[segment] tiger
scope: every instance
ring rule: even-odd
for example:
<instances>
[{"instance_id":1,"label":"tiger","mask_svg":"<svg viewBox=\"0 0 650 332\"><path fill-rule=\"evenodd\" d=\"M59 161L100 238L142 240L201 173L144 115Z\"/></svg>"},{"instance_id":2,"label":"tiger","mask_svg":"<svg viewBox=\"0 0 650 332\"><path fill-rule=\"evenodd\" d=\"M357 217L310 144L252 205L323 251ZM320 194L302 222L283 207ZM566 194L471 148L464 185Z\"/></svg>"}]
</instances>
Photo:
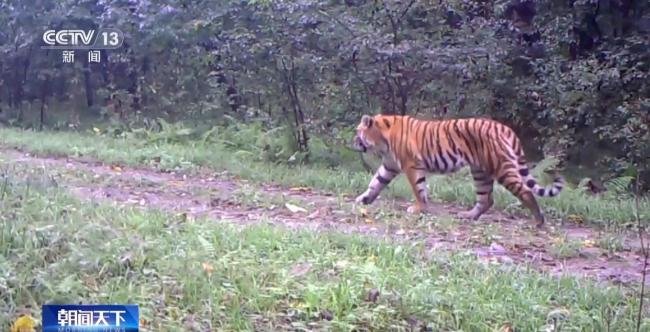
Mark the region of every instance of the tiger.
<instances>
[{"instance_id":1,"label":"tiger","mask_svg":"<svg viewBox=\"0 0 650 332\"><path fill-rule=\"evenodd\" d=\"M563 176L555 174L552 185L541 187L529 171L520 140L512 128L495 120L484 118L466 118L431 120L418 119L412 116L386 115L379 114L373 116L365 114L358 125L351 148L362 153L371 153L381 157L382 162L372 178L366 190L354 200L356 204L370 205L377 198L382 190L401 172L405 173L415 197L415 203L407 208L407 213L418 214L431 211L426 180L428 174L448 174L456 172L469 165L475 188L475 203L471 209L462 211L457 214L460 219L476 220L493 206L493 189L495 180L517 198L532 214L536 227L541 228L545 222L545 218L534 196L555 197L562 191L565 181Z\"/></svg>"}]
</instances>

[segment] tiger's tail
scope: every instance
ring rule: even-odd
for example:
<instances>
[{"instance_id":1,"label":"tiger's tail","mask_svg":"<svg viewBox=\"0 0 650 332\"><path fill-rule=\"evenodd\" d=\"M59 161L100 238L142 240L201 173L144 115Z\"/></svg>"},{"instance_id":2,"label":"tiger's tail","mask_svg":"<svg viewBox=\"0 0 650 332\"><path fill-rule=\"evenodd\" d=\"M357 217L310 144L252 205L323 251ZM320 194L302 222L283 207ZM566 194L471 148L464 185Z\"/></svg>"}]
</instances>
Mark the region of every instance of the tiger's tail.
<instances>
[{"instance_id":1,"label":"tiger's tail","mask_svg":"<svg viewBox=\"0 0 650 332\"><path fill-rule=\"evenodd\" d=\"M521 177L524 184L534 193L538 196L543 197L555 197L561 192L564 187L565 181L564 177L558 174L554 175L553 183L547 186L540 186L537 181L531 173L530 175L529 169L525 162L521 163L521 160L520 160L518 173Z\"/></svg>"}]
</instances>

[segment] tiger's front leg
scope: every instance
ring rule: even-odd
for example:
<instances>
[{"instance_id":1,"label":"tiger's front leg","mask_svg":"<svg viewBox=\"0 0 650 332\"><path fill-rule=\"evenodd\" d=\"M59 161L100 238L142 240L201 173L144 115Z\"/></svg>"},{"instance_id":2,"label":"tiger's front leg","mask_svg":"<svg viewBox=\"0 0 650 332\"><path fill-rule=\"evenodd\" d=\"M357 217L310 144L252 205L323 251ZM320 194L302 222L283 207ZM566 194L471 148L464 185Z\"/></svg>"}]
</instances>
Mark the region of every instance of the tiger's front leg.
<instances>
[{"instance_id":1,"label":"tiger's front leg","mask_svg":"<svg viewBox=\"0 0 650 332\"><path fill-rule=\"evenodd\" d=\"M406 174L413 191L416 200L415 204L407 209L407 212L413 214L417 214L430 211L428 196L428 188L426 182L426 173L424 170L414 167L410 167L406 169Z\"/></svg>"},{"instance_id":2,"label":"tiger's front leg","mask_svg":"<svg viewBox=\"0 0 650 332\"><path fill-rule=\"evenodd\" d=\"M381 191L399 174L399 171L389 168L382 164L376 172L373 177L368 186L367 190L356 198L354 202L358 204L361 203L365 205L371 204L378 196Z\"/></svg>"}]
</instances>

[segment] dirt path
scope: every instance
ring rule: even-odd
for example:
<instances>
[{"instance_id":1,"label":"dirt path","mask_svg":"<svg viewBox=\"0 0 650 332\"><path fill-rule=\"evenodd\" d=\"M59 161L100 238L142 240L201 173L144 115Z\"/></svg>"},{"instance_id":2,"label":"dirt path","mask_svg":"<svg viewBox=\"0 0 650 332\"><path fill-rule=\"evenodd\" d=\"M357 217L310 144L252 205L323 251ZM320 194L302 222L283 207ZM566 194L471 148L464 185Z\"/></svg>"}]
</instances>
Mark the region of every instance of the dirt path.
<instances>
[{"instance_id":1,"label":"dirt path","mask_svg":"<svg viewBox=\"0 0 650 332\"><path fill-rule=\"evenodd\" d=\"M403 214L408 202L400 200L380 203L381 198L365 213L352 209L351 198L341 198L309 188L283 188L271 185L257 185L228 175L204 169L188 174L165 173L145 168L126 168L122 166L107 165L91 160L37 156L11 149L0 148L0 168L10 167L40 170L55 182L84 200L112 202L119 205L129 205L161 209L193 217L205 217L245 224L267 222L290 228L362 234L399 241L420 241L425 244L426 254L432 256L441 250L449 250L470 252L489 262L500 264L527 263L536 268L555 274L579 275L624 284L641 280L642 260L634 234L612 234L590 227L549 223L546 230L536 230L526 217L515 217L496 211L489 212L476 222L462 222L450 217L463 208L447 204L437 204L437 215L421 218Z\"/></svg>"}]
</instances>

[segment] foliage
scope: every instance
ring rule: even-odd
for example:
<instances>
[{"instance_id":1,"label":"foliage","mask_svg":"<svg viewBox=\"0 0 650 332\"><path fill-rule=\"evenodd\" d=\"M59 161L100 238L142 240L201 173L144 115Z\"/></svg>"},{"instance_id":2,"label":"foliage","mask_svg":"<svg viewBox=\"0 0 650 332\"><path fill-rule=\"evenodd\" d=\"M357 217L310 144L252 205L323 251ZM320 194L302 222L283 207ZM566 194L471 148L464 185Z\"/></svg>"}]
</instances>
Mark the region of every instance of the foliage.
<instances>
[{"instance_id":1,"label":"foliage","mask_svg":"<svg viewBox=\"0 0 650 332\"><path fill-rule=\"evenodd\" d=\"M87 118L101 116L122 124L117 134L160 117L171 123L181 120L198 126L220 121L225 114L239 121L262 120L267 128L279 128L291 141L271 150L269 160L315 161L337 148L328 144L341 138L336 129L352 127L363 113L413 114L423 117L489 116L511 124L523 136L532 156L551 155L561 159L563 166L605 167L612 172L605 177L640 174L646 185L650 183L650 135L648 129L650 109L650 45L645 37L650 30L647 1L528 1L500 0L488 2L460 1L376 1L356 0L200 1L132 2L116 1L42 0L34 7L23 1L5 1L0 4L0 25L9 27L0 33L0 122L26 127L44 125L76 128ZM113 27L124 31L126 38L123 48L104 52L101 64L85 64L83 52L75 64L61 64L59 52L39 49L43 29L64 27ZM244 150L258 154L261 142L248 142Z\"/></svg>"}]
</instances>

